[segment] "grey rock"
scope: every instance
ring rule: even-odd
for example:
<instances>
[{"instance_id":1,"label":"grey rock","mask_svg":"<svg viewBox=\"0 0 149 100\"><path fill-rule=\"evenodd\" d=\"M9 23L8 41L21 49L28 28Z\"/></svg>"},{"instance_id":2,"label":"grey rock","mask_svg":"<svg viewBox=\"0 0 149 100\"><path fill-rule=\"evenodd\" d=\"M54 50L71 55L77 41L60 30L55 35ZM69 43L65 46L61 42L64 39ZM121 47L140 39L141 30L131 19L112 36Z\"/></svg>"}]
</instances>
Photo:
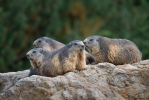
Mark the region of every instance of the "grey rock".
<instances>
[{"instance_id":1,"label":"grey rock","mask_svg":"<svg viewBox=\"0 0 149 100\"><path fill-rule=\"evenodd\" d=\"M63 75L60 75L56 77L47 77L35 75L28 77L29 70L17 72L4 73L0 73L0 100L149 100L149 60L144 60L146 61L140 61L139 63L122 65L115 66L115 65L108 63L100 63L96 65L87 65L85 70L80 71L76 72L70 72Z\"/></svg>"},{"instance_id":2,"label":"grey rock","mask_svg":"<svg viewBox=\"0 0 149 100\"><path fill-rule=\"evenodd\" d=\"M1 93L13 86L14 86L17 81L28 76L29 72L29 70L24 70L26 71L11 72L5 73L0 73L0 93Z\"/></svg>"},{"instance_id":3,"label":"grey rock","mask_svg":"<svg viewBox=\"0 0 149 100\"><path fill-rule=\"evenodd\" d=\"M64 91L63 94L64 100L73 100L73 98L71 94L67 91Z\"/></svg>"},{"instance_id":4,"label":"grey rock","mask_svg":"<svg viewBox=\"0 0 149 100\"><path fill-rule=\"evenodd\" d=\"M87 90L87 94L89 99L94 100L106 100L106 98L101 91L97 88L90 88L88 89Z\"/></svg>"},{"instance_id":5,"label":"grey rock","mask_svg":"<svg viewBox=\"0 0 149 100\"><path fill-rule=\"evenodd\" d=\"M77 89L76 92L77 95L76 96L77 100L87 100L87 94L85 90L83 89Z\"/></svg>"}]
</instances>

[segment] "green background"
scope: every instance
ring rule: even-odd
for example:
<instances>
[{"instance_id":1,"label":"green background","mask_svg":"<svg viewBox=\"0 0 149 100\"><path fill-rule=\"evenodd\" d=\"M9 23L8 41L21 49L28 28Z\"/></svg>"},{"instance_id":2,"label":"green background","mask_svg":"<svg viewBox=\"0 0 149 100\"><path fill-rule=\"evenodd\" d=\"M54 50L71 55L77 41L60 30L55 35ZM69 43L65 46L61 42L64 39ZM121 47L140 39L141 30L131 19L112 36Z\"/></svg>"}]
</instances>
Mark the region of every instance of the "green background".
<instances>
[{"instance_id":1,"label":"green background","mask_svg":"<svg viewBox=\"0 0 149 100\"><path fill-rule=\"evenodd\" d=\"M143 55L143 59L148 59L149 53L149 0L0 0L0 60L0 72L16 71L28 69L31 67L29 60L25 56L28 51L33 48L32 44L34 40L42 36L47 36L51 38L55 39L66 44L71 41L76 39L83 40L87 37L93 35L99 35L108 37L113 38L125 38L130 40L134 42L138 46L141 51Z\"/></svg>"}]
</instances>

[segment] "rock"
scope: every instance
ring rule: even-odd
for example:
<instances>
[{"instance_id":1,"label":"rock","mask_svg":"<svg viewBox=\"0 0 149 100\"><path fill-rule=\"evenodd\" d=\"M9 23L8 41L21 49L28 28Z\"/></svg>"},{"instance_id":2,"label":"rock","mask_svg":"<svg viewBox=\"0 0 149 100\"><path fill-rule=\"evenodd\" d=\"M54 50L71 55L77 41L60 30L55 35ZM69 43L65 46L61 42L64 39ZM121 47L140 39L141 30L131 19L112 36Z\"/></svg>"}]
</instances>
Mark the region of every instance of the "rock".
<instances>
[{"instance_id":1,"label":"rock","mask_svg":"<svg viewBox=\"0 0 149 100\"><path fill-rule=\"evenodd\" d=\"M91 88L87 89L87 93L88 97L89 100L106 100L106 98L100 90L101 89L90 87Z\"/></svg>"},{"instance_id":2,"label":"rock","mask_svg":"<svg viewBox=\"0 0 149 100\"><path fill-rule=\"evenodd\" d=\"M144 60L146 61L141 61L137 63L132 64L120 65L116 66L112 64L108 63L100 63L96 65L87 65L87 66L86 70L84 70L76 72L70 72L63 75L60 75L56 77L49 77L39 76L35 75L28 77L27 76L29 72L28 70L20 72L1 73L0 76L0 100L149 100L149 60Z\"/></svg>"},{"instance_id":3,"label":"rock","mask_svg":"<svg viewBox=\"0 0 149 100\"><path fill-rule=\"evenodd\" d=\"M87 94L85 90L83 89L77 89L76 92L76 99L79 100L87 100Z\"/></svg>"},{"instance_id":4,"label":"rock","mask_svg":"<svg viewBox=\"0 0 149 100\"><path fill-rule=\"evenodd\" d=\"M67 100L73 100L73 98L71 94L67 91L64 91L63 94L64 99Z\"/></svg>"},{"instance_id":5,"label":"rock","mask_svg":"<svg viewBox=\"0 0 149 100\"><path fill-rule=\"evenodd\" d=\"M28 76L29 72L29 70L24 70L26 71L11 72L7 73L0 73L0 93L1 93L13 86L14 86L17 81Z\"/></svg>"}]
</instances>

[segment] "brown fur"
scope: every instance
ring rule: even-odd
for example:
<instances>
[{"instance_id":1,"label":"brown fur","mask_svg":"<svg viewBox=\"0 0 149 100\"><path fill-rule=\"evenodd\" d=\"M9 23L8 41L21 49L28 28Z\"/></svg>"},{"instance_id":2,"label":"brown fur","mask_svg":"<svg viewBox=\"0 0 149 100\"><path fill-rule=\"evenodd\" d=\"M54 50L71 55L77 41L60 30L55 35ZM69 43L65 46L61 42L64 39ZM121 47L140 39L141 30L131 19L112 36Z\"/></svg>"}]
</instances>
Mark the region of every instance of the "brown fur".
<instances>
[{"instance_id":1,"label":"brown fur","mask_svg":"<svg viewBox=\"0 0 149 100\"><path fill-rule=\"evenodd\" d=\"M35 48L33 49L28 52L27 53L26 55L27 57L30 61L32 68L31 66L29 76L34 75L40 75L40 66L42 65L43 61L50 53L50 52L41 48Z\"/></svg>"},{"instance_id":2,"label":"brown fur","mask_svg":"<svg viewBox=\"0 0 149 100\"><path fill-rule=\"evenodd\" d=\"M78 70L82 70L84 69L86 64L85 63L85 58L84 45L82 41L72 41L72 42L61 48L52 52L50 56L46 59L44 60L42 65L41 66L41 75L44 76L55 76L64 74L68 72ZM79 60L78 58L78 54L80 58ZM75 45L76 44L78 45Z\"/></svg>"},{"instance_id":3,"label":"brown fur","mask_svg":"<svg viewBox=\"0 0 149 100\"><path fill-rule=\"evenodd\" d=\"M36 59L38 62L38 59L42 59L42 63L38 68L38 69L34 70L33 71L31 70L33 73L37 70L38 73L38 70L40 70L40 75L45 76L51 77L64 74L68 72L78 70L82 70L84 69L86 65L85 60L85 54L84 47L85 47L82 41L74 40L76 41L73 41L65 46L52 52L48 54L48 56L42 54L42 52L38 52L36 56L33 58ZM31 55L33 54L29 52L29 53L26 54L31 54ZM43 58L43 56L47 56L45 57ZM41 55L41 58L40 57ZM36 58L37 57L39 58Z\"/></svg>"},{"instance_id":4,"label":"brown fur","mask_svg":"<svg viewBox=\"0 0 149 100\"><path fill-rule=\"evenodd\" d=\"M42 50L42 48L35 48L37 49L33 49L28 52L27 53L26 55L28 59L29 59L31 64L33 68L35 68L39 66L41 66L42 62L44 58L43 54L41 54Z\"/></svg>"},{"instance_id":5,"label":"brown fur","mask_svg":"<svg viewBox=\"0 0 149 100\"><path fill-rule=\"evenodd\" d=\"M43 49L51 51L51 52L57 49L59 49L65 46L65 45L57 41L47 37L43 37L36 39L33 44L35 46L33 47L39 48L43 48ZM90 64L94 62L95 62L94 57L89 53L85 51L86 59L85 57L86 61L86 64Z\"/></svg>"},{"instance_id":6,"label":"brown fur","mask_svg":"<svg viewBox=\"0 0 149 100\"><path fill-rule=\"evenodd\" d=\"M91 36L87 38L84 41L85 46L87 47L91 54L93 54L93 55L95 59L95 63L105 62L109 62L117 65L126 64L130 64L140 61L142 57L142 53L140 52L138 48L134 43L129 40L125 39L112 39L104 37L98 36Z\"/></svg>"},{"instance_id":7,"label":"brown fur","mask_svg":"<svg viewBox=\"0 0 149 100\"><path fill-rule=\"evenodd\" d=\"M77 60L78 58L76 68L77 70L81 70L85 68L84 66L86 66L85 62L84 61L85 57L86 59L85 52L85 51L80 52L77 56Z\"/></svg>"}]
</instances>

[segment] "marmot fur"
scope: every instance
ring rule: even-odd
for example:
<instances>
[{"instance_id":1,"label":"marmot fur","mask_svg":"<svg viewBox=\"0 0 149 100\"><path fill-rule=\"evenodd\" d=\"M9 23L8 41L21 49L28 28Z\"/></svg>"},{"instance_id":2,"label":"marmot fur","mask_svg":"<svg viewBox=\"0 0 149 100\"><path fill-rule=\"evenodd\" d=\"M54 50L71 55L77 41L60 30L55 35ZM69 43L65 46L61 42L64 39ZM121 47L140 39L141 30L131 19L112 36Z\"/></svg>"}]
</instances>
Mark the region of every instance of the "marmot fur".
<instances>
[{"instance_id":1,"label":"marmot fur","mask_svg":"<svg viewBox=\"0 0 149 100\"><path fill-rule=\"evenodd\" d=\"M51 53L47 50L45 50L41 48L33 48L35 49L31 49L29 52L28 51L26 55L27 57L30 61L30 63L32 67L31 66L29 76L34 75L40 75L40 66L42 65L43 61L46 57L49 57L47 56Z\"/></svg>"},{"instance_id":2,"label":"marmot fur","mask_svg":"<svg viewBox=\"0 0 149 100\"><path fill-rule=\"evenodd\" d=\"M65 45L57 41L47 37L42 37L37 39L36 39L33 44L35 46L33 47L39 48L43 48L43 49L51 51L51 52L57 49L64 47ZM86 64L90 64L94 62L95 62L94 57L89 53L85 51L86 59Z\"/></svg>"},{"instance_id":3,"label":"marmot fur","mask_svg":"<svg viewBox=\"0 0 149 100\"><path fill-rule=\"evenodd\" d=\"M49 56L44 57L44 54L41 52L44 50L39 51L34 57L29 58L28 56L28 58L33 61L32 58L36 59L38 65L38 62L40 62L39 66L37 65L38 66L40 71L40 75L44 76L53 77L55 76L64 74L68 72L77 70L81 70L85 69L86 64L85 59L85 47L82 41L76 40L71 42L70 43L63 47L52 52L47 55ZM26 54L28 55L30 54L30 55L34 56L32 55L33 53L33 51L32 50ZM33 74L34 72L35 71L37 70L33 70Z\"/></svg>"},{"instance_id":4,"label":"marmot fur","mask_svg":"<svg viewBox=\"0 0 149 100\"><path fill-rule=\"evenodd\" d=\"M89 37L88 37L83 41L85 45L88 49L91 54L93 54L93 55L95 59L95 63L105 62L109 62L114 64L117 65L126 64L130 64L140 61L142 57L142 53L140 52L138 48L134 43L129 40L125 39L111 39L106 37L98 36L91 36Z\"/></svg>"}]
</instances>

